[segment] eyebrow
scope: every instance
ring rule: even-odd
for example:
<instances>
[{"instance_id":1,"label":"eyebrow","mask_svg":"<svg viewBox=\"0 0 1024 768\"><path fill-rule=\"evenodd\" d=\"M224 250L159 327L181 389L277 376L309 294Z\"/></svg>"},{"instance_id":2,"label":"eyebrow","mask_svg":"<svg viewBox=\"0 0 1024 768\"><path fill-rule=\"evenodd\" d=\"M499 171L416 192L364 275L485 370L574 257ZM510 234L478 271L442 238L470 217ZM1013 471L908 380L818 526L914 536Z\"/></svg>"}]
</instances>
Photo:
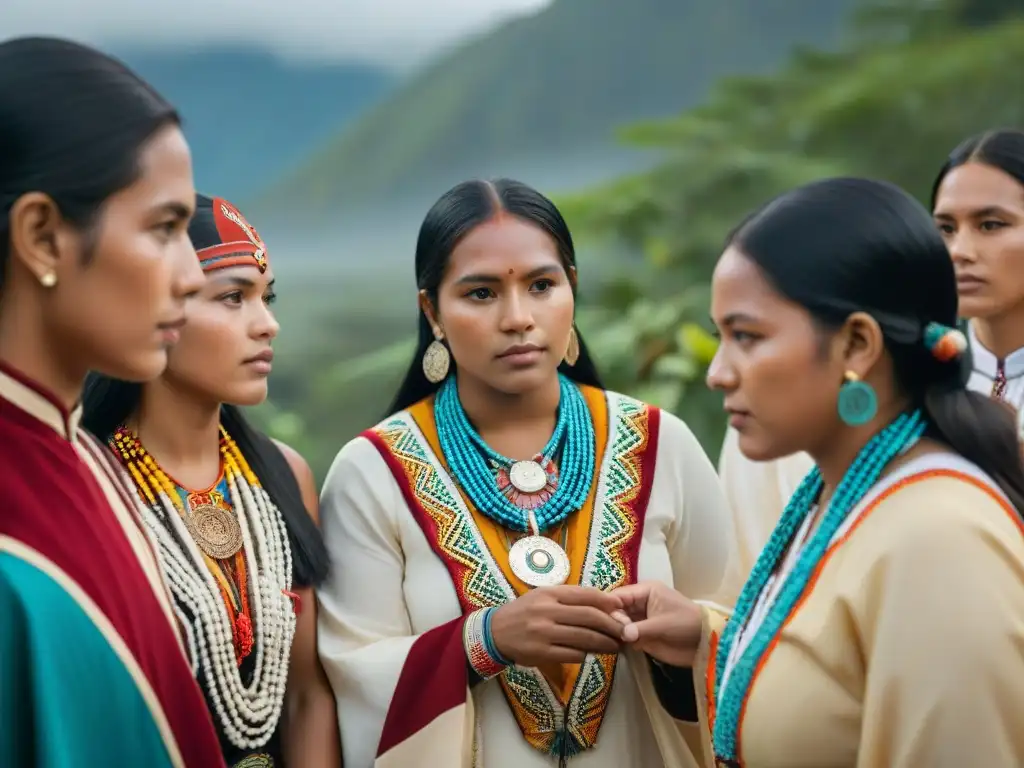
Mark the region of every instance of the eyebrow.
<instances>
[{"instance_id":1,"label":"eyebrow","mask_svg":"<svg viewBox=\"0 0 1024 768\"><path fill-rule=\"evenodd\" d=\"M488 284L501 283L501 277L491 274L471 274L462 277L456 281L456 285L483 283ZM558 271L562 269L561 265L555 264L548 264L534 269L527 273L524 279L533 279L542 275Z\"/></svg>"},{"instance_id":2,"label":"eyebrow","mask_svg":"<svg viewBox=\"0 0 1024 768\"><path fill-rule=\"evenodd\" d=\"M1012 215L1008 210L998 206L987 206L967 212L970 217L979 218L990 216L1008 216ZM954 218L953 214L946 212L936 212L933 218L940 219L950 219Z\"/></svg>"},{"instance_id":3,"label":"eyebrow","mask_svg":"<svg viewBox=\"0 0 1024 768\"><path fill-rule=\"evenodd\" d=\"M188 206L176 201L172 201L158 205L155 210L158 212L165 212L172 213L176 218L183 219L189 219L193 214L193 210Z\"/></svg>"},{"instance_id":4,"label":"eyebrow","mask_svg":"<svg viewBox=\"0 0 1024 768\"><path fill-rule=\"evenodd\" d=\"M226 283L242 288L251 288L256 287L256 282L250 278L232 275L232 276L215 276L213 282ZM276 278L267 283L265 290L271 289L275 286Z\"/></svg>"},{"instance_id":5,"label":"eyebrow","mask_svg":"<svg viewBox=\"0 0 1024 768\"><path fill-rule=\"evenodd\" d=\"M757 322L756 318L750 315L743 313L730 313L723 318L720 327L728 327L736 324L745 322L749 323L753 323ZM714 317L709 317L711 323L717 327L720 325L714 321Z\"/></svg>"}]
</instances>

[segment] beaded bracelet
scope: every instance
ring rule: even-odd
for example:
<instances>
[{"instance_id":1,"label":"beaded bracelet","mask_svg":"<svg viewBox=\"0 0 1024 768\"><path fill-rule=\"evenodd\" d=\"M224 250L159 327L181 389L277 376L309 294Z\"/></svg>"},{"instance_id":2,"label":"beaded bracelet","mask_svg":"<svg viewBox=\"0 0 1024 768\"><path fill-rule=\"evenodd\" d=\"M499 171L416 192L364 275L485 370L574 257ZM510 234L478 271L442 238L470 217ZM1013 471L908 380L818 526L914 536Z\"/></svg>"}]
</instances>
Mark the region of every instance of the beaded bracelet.
<instances>
[{"instance_id":1,"label":"beaded bracelet","mask_svg":"<svg viewBox=\"0 0 1024 768\"><path fill-rule=\"evenodd\" d=\"M484 616L483 635L486 650L492 658L504 667L512 665L511 660L505 659L498 650L493 638L491 629L493 616L497 608L487 608Z\"/></svg>"},{"instance_id":2,"label":"beaded bracelet","mask_svg":"<svg viewBox=\"0 0 1024 768\"><path fill-rule=\"evenodd\" d=\"M468 661L472 668L481 679L487 680L501 673L509 664L496 650L490 630L491 616L495 608L489 607L472 612L466 617L463 633L464 645Z\"/></svg>"}]
</instances>

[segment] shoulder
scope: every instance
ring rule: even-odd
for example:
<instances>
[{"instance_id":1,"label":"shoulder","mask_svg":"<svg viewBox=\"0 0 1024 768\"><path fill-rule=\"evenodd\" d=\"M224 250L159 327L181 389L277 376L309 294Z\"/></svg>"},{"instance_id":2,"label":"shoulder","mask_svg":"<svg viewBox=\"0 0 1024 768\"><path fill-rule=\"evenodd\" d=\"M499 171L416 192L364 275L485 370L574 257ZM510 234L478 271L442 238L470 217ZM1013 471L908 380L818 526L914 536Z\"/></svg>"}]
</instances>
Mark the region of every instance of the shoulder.
<instances>
[{"instance_id":1,"label":"shoulder","mask_svg":"<svg viewBox=\"0 0 1024 768\"><path fill-rule=\"evenodd\" d=\"M609 406L609 415L644 426L651 435L657 437L659 448L682 450L700 446L691 429L682 418L667 410L618 392L606 390L605 396Z\"/></svg>"},{"instance_id":2,"label":"shoulder","mask_svg":"<svg viewBox=\"0 0 1024 768\"><path fill-rule=\"evenodd\" d=\"M313 517L314 521L318 521L317 499L318 495L315 478L308 463L302 455L292 447L277 439L270 438L272 443L282 455L295 478L304 504L309 514Z\"/></svg>"},{"instance_id":3,"label":"shoulder","mask_svg":"<svg viewBox=\"0 0 1024 768\"><path fill-rule=\"evenodd\" d=\"M296 478L301 489L304 483L314 484L314 479L312 471L308 463L302 455L292 447L281 441L271 437L272 442L282 454Z\"/></svg>"},{"instance_id":4,"label":"shoulder","mask_svg":"<svg viewBox=\"0 0 1024 768\"><path fill-rule=\"evenodd\" d=\"M864 512L864 516L859 522L860 534L852 538L867 561L912 563L919 562L960 564L952 569L957 570L970 557L1009 557L1024 566L1024 526L1019 513L991 483L970 473L947 469L936 469L916 473L898 482Z\"/></svg>"},{"instance_id":5,"label":"shoulder","mask_svg":"<svg viewBox=\"0 0 1024 768\"><path fill-rule=\"evenodd\" d=\"M324 494L346 487L350 490L353 484L372 486L386 481L391 475L388 463L381 451L386 451L386 442L379 427L367 430L345 443L335 456L327 473L323 489Z\"/></svg>"}]
</instances>

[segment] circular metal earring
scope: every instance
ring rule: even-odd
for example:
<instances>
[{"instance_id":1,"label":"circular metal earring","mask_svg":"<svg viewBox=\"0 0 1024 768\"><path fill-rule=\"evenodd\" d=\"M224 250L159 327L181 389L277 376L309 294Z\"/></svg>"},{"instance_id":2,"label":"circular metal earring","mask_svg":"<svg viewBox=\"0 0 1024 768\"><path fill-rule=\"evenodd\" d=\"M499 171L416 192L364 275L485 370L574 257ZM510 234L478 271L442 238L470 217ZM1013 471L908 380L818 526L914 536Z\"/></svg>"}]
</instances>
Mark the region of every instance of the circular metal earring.
<instances>
[{"instance_id":1,"label":"circular metal earring","mask_svg":"<svg viewBox=\"0 0 1024 768\"><path fill-rule=\"evenodd\" d=\"M861 380L857 374L848 370L845 375L845 381L840 389L838 397L838 409L839 415L843 422L850 426L860 426L867 423L873 419L877 413L878 405L876 392L871 385Z\"/></svg>"}]
</instances>

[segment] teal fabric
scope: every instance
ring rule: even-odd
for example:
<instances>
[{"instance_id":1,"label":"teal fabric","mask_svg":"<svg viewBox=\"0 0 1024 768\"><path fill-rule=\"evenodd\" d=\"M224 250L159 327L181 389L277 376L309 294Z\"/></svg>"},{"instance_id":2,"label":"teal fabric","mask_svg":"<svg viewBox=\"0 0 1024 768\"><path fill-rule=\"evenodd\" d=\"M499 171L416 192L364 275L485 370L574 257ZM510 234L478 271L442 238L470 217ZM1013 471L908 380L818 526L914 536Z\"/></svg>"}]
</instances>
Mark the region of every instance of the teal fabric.
<instances>
[{"instance_id":1,"label":"teal fabric","mask_svg":"<svg viewBox=\"0 0 1024 768\"><path fill-rule=\"evenodd\" d=\"M169 768L172 764L167 748L131 675L80 605L43 571L11 554L0 552L0 766L7 768L111 768L115 766L157 768Z\"/></svg>"}]
</instances>

